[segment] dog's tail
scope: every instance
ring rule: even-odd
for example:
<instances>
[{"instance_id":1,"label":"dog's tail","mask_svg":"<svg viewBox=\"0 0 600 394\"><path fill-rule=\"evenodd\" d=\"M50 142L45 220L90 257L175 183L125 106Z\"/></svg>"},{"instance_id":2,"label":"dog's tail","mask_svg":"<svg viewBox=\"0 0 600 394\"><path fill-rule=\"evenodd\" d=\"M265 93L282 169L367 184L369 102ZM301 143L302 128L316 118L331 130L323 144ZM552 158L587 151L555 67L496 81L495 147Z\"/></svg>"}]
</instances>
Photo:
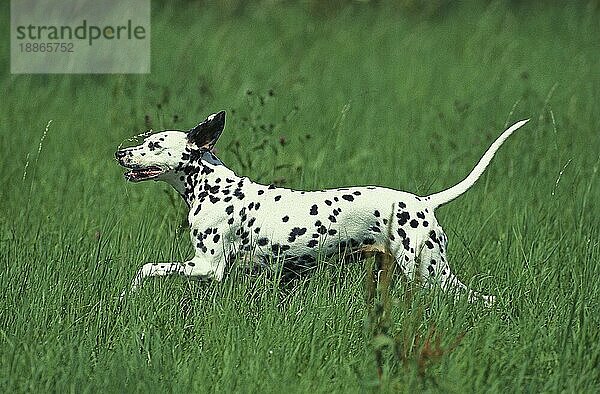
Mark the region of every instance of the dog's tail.
<instances>
[{"instance_id":1,"label":"dog's tail","mask_svg":"<svg viewBox=\"0 0 600 394\"><path fill-rule=\"evenodd\" d=\"M456 185L448 189L431 195L426 198L433 208L436 208L453 200L467 191L478 179L486 169L496 152L507 138L515 131L521 127L529 121L529 118L516 123L502 133L492 144L488 149L468 176Z\"/></svg>"}]
</instances>

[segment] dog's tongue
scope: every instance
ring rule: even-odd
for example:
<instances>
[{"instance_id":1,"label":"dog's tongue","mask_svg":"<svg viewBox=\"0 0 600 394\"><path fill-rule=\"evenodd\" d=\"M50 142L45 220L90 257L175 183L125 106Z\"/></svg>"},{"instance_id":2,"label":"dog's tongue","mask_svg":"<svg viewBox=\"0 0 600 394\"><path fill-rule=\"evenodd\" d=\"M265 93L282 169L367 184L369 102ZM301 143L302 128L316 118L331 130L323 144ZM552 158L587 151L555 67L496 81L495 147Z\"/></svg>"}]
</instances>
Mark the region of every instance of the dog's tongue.
<instances>
[{"instance_id":1,"label":"dog's tongue","mask_svg":"<svg viewBox=\"0 0 600 394\"><path fill-rule=\"evenodd\" d=\"M124 175L127 180L133 182L143 181L144 180L153 178L161 174L163 172L160 168L152 166L152 167L143 168L139 169L133 169L125 173Z\"/></svg>"}]
</instances>

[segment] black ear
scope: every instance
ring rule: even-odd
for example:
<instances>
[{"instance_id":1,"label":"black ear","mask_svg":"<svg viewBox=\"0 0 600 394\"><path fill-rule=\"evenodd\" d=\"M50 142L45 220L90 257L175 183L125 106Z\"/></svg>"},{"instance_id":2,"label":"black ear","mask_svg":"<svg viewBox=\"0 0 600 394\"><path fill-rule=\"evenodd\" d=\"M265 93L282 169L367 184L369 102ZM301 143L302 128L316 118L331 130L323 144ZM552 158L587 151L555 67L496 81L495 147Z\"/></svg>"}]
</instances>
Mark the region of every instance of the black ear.
<instances>
[{"instance_id":1,"label":"black ear","mask_svg":"<svg viewBox=\"0 0 600 394\"><path fill-rule=\"evenodd\" d=\"M202 122L190 130L187 135L188 141L195 144L199 147L210 151L215 145L223 130L225 125L225 111L221 111L211 115Z\"/></svg>"}]
</instances>

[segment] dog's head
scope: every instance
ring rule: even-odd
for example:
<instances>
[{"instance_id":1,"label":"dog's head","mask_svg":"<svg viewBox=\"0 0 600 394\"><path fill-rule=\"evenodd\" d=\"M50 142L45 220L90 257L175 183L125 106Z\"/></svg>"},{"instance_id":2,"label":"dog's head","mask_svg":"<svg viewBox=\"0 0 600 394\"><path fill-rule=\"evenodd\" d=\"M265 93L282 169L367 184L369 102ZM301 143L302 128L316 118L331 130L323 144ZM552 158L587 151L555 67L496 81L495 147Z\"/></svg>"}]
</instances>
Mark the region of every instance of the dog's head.
<instances>
[{"instance_id":1,"label":"dog's head","mask_svg":"<svg viewBox=\"0 0 600 394\"><path fill-rule=\"evenodd\" d=\"M170 130L158 132L147 137L141 145L118 150L115 156L120 165L130 170L125 173L126 180L137 182L151 179L156 180L162 180L171 183L180 177L179 173L184 172L191 167L200 167L202 159L211 164L217 164L218 160L210 152L224 129L225 121L225 110L210 116L191 130L187 131Z\"/></svg>"}]
</instances>

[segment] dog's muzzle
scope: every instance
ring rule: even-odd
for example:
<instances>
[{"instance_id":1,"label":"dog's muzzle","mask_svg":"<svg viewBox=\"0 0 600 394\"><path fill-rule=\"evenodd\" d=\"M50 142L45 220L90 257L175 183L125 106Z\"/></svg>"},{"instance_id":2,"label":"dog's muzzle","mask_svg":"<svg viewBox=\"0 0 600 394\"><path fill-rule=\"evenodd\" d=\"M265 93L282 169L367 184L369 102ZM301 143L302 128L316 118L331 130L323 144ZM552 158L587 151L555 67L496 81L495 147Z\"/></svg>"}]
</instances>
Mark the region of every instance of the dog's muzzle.
<instances>
[{"instance_id":1,"label":"dog's muzzle","mask_svg":"<svg viewBox=\"0 0 600 394\"><path fill-rule=\"evenodd\" d=\"M164 170L157 166L142 166L135 164L131 164L125 159L130 156L126 150L120 150L115 153L115 157L118 162L121 166L131 170L125 173L124 176L127 180L133 182L137 182L156 178L165 172Z\"/></svg>"}]
</instances>

